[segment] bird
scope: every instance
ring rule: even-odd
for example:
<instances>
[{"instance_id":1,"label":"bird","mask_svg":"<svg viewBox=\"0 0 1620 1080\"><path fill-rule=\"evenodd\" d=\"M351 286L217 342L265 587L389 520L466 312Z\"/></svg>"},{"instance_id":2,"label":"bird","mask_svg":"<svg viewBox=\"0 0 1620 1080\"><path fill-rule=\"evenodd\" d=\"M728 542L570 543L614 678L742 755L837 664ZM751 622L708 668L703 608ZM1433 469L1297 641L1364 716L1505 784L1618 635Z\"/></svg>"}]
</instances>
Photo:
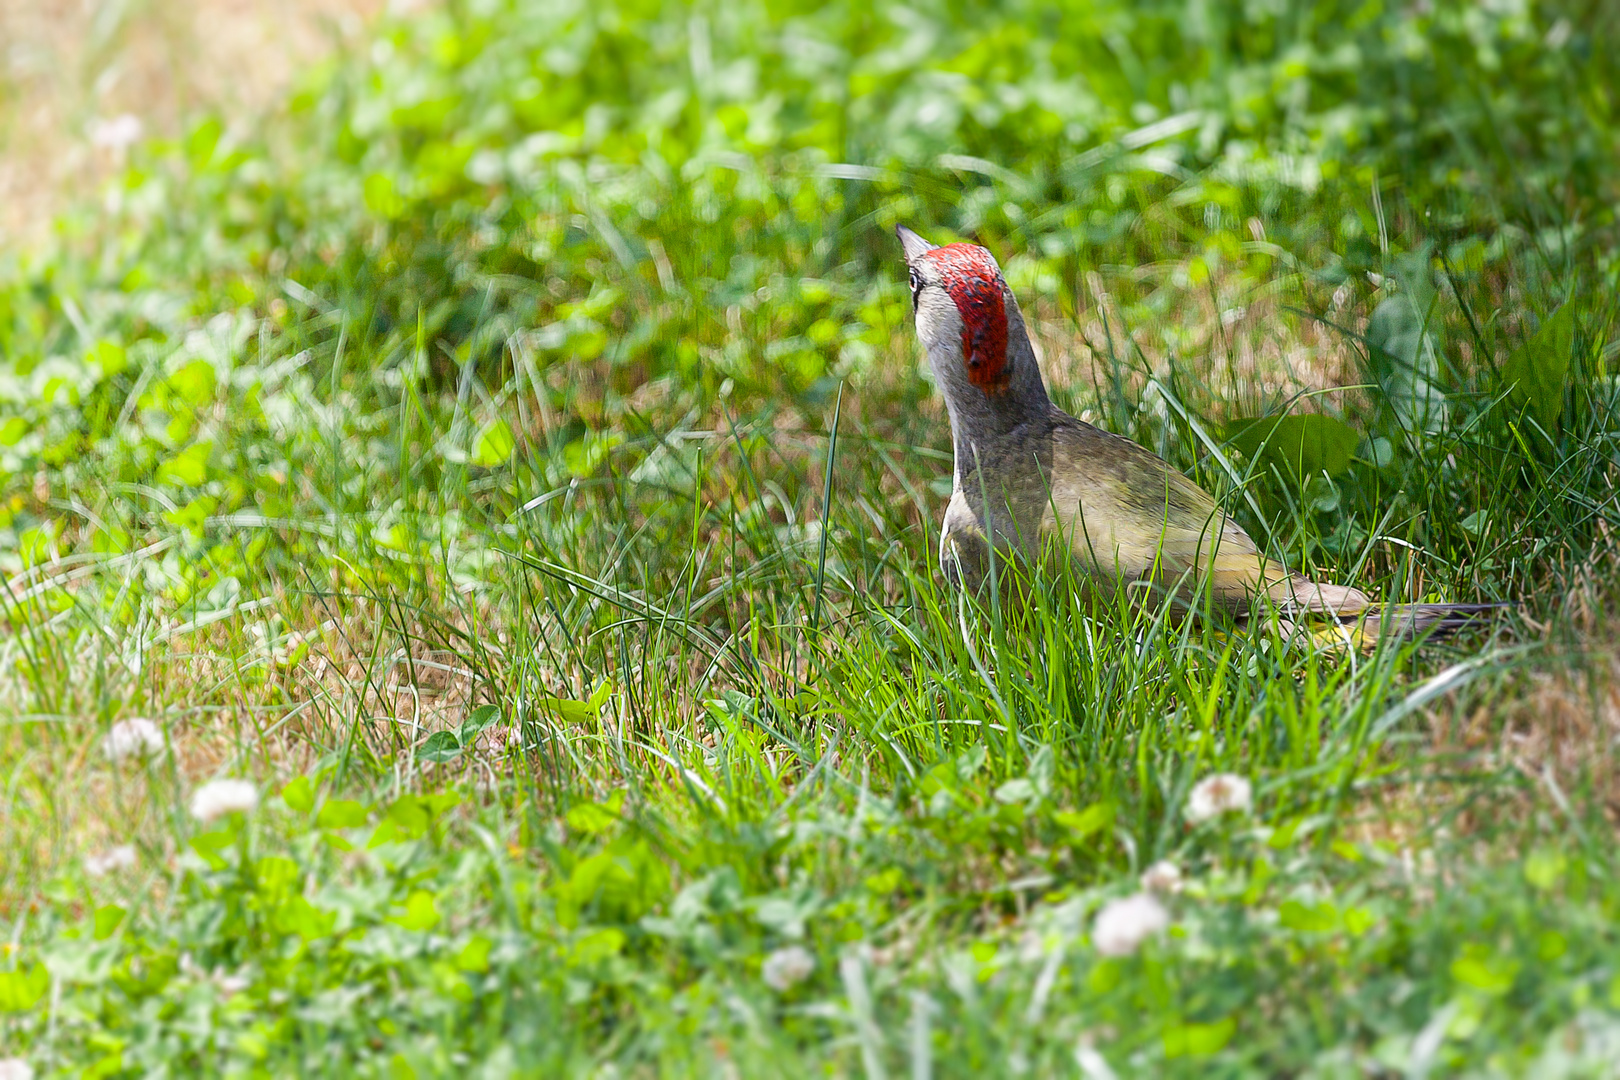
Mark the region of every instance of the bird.
<instances>
[{"instance_id":1,"label":"bird","mask_svg":"<svg viewBox=\"0 0 1620 1080\"><path fill-rule=\"evenodd\" d=\"M1320 619L1341 630L1338 638L1369 647L1381 638L1409 639L1463 629L1503 604L1379 604L1358 588L1312 580L1267 556L1211 495L1160 457L1133 441L1075 418L1050 401L1019 306L990 251L971 243L932 244L904 225L896 226L908 269L916 330L947 408L954 450L953 484L940 538L940 570L953 585L971 594L994 588L1000 568L1044 566L1055 556L1069 560L1088 595L1101 598L1119 591L1152 609L1167 603L1177 618L1217 612L1242 620L1272 611L1282 620Z\"/></svg>"}]
</instances>

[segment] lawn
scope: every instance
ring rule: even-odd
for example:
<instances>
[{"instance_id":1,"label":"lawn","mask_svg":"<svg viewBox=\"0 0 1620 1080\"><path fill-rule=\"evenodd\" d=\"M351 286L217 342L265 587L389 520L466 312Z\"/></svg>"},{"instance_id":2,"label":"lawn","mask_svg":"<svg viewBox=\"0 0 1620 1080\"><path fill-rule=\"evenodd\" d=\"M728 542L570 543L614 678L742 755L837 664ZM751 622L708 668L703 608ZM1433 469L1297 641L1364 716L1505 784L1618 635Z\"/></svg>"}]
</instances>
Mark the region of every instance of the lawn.
<instances>
[{"instance_id":1,"label":"lawn","mask_svg":"<svg viewBox=\"0 0 1620 1080\"><path fill-rule=\"evenodd\" d=\"M47 247L0 253L0 1076L544 1076L1613 1077L1620 1057L1620 714L1616 468L1620 445L1620 17L1596 0L1263 3L1214 0L856 3L450 0L379 20L249 125L194 115L180 138L143 137L101 197L65 216ZM1512 603L1464 635L1353 652L1257 626L1096 610L1062 573L1032 579L1017 607L954 593L936 563L951 466L949 425L915 338L896 224L989 247L1025 310L1056 402L1159 453L1215 494L1275 559L1395 600Z\"/></svg>"}]
</instances>

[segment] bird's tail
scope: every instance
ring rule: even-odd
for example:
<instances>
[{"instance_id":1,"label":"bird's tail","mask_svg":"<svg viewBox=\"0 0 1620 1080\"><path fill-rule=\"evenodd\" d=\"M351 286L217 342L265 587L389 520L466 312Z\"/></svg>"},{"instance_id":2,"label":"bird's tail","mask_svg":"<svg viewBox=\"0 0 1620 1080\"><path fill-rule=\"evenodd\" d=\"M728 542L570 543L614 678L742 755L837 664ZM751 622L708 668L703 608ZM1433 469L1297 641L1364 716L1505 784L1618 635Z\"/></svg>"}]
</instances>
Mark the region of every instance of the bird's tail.
<instances>
[{"instance_id":1,"label":"bird's tail","mask_svg":"<svg viewBox=\"0 0 1620 1080\"><path fill-rule=\"evenodd\" d=\"M1369 645L1384 639L1407 641L1426 636L1432 639L1442 639L1460 631L1481 627L1501 613L1511 609L1513 605L1505 603L1462 604L1438 603L1372 604L1363 612L1354 616L1339 616L1340 625L1354 625L1357 633Z\"/></svg>"},{"instance_id":2,"label":"bird's tail","mask_svg":"<svg viewBox=\"0 0 1620 1080\"><path fill-rule=\"evenodd\" d=\"M1370 648L1381 640L1408 641L1422 637L1443 638L1463 630L1478 627L1514 605L1506 603L1462 604L1435 603L1375 604L1363 592L1351 587L1313 582L1297 574L1271 585L1266 592L1284 618L1297 619L1304 615L1327 619L1337 626L1323 629L1312 636L1345 640L1361 648Z\"/></svg>"}]
</instances>

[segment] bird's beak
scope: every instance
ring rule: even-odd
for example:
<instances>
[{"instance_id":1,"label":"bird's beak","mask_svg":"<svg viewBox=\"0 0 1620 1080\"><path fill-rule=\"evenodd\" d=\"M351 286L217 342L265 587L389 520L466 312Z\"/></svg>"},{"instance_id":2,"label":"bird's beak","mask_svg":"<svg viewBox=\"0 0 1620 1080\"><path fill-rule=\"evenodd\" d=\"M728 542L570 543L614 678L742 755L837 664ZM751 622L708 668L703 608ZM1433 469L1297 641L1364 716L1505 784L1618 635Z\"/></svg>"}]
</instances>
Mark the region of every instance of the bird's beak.
<instances>
[{"instance_id":1,"label":"bird's beak","mask_svg":"<svg viewBox=\"0 0 1620 1080\"><path fill-rule=\"evenodd\" d=\"M916 260L929 251L933 250L937 246L928 242L913 231L903 225L896 225L896 233L903 245L906 259L908 264Z\"/></svg>"}]
</instances>

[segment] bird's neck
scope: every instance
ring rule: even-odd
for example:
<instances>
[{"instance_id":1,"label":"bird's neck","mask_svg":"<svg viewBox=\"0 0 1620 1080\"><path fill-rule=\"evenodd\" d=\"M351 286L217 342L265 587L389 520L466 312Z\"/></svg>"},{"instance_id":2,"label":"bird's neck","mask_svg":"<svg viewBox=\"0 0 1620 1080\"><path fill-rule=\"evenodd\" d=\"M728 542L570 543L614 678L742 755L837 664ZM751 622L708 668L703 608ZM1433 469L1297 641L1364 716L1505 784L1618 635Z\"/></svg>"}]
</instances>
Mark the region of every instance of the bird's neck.
<instances>
[{"instance_id":1,"label":"bird's neck","mask_svg":"<svg viewBox=\"0 0 1620 1080\"><path fill-rule=\"evenodd\" d=\"M1028 335L1015 307L1009 314L1007 363L1011 373L1006 387L986 391L962 378L945 381L944 390L953 433L956 478L959 485L967 483L979 464L1005 457L1009 442L1028 436L1047 423L1051 407Z\"/></svg>"}]
</instances>

